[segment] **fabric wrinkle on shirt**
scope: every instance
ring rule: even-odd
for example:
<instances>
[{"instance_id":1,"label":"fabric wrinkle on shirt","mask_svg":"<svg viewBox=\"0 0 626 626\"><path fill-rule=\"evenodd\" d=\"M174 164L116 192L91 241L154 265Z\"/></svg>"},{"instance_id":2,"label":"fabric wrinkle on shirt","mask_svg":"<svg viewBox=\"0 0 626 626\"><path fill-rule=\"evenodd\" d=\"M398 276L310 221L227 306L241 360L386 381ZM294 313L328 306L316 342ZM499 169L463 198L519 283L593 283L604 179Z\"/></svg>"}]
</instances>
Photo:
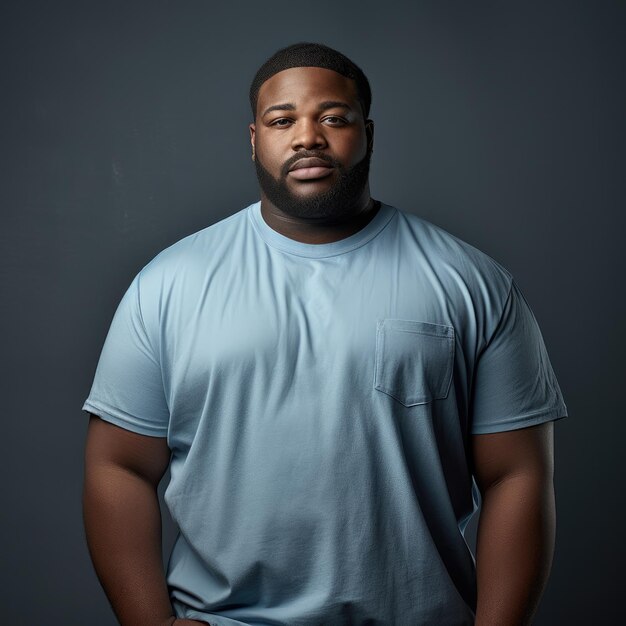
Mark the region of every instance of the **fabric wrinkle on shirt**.
<instances>
[{"instance_id":1,"label":"fabric wrinkle on shirt","mask_svg":"<svg viewBox=\"0 0 626 626\"><path fill-rule=\"evenodd\" d=\"M90 393L82 408L118 426L146 435L166 438L172 455L165 501L180 530L168 563L167 580L176 614L222 626L238 624L335 625L473 624L476 601L475 559L462 533L479 504L479 492L467 465L470 435L513 430L568 416L566 407L535 316L511 273L491 257L428 221L384 203L367 226L340 241L311 245L283 236L263 221L259 201L161 251L137 273L118 306L103 347Z\"/></svg>"}]
</instances>

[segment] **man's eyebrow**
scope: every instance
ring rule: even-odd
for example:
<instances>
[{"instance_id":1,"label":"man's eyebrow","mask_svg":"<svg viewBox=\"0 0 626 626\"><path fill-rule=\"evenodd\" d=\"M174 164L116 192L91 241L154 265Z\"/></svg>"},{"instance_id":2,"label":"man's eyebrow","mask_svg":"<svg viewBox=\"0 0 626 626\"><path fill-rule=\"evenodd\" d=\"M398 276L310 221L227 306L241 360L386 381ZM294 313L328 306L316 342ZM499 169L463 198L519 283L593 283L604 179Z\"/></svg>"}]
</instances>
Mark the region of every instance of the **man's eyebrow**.
<instances>
[{"instance_id":1,"label":"man's eyebrow","mask_svg":"<svg viewBox=\"0 0 626 626\"><path fill-rule=\"evenodd\" d=\"M263 112L262 117L263 117L268 113L275 110L285 110L292 111L296 109L295 105L290 103L285 103L281 104L273 105L269 107Z\"/></svg>"},{"instance_id":2,"label":"man's eyebrow","mask_svg":"<svg viewBox=\"0 0 626 626\"><path fill-rule=\"evenodd\" d=\"M348 110L352 110L352 107L346 103L341 101L331 101L325 101L320 103L317 110L322 111L331 108L344 108ZM283 103L270 106L263 112L262 117L263 117L268 113L275 110L292 111L296 110L296 106L292 103Z\"/></svg>"},{"instance_id":3,"label":"man's eyebrow","mask_svg":"<svg viewBox=\"0 0 626 626\"><path fill-rule=\"evenodd\" d=\"M331 108L344 108L349 110L353 109L347 103L340 101L326 101L319 104L318 110L322 111Z\"/></svg>"}]
</instances>

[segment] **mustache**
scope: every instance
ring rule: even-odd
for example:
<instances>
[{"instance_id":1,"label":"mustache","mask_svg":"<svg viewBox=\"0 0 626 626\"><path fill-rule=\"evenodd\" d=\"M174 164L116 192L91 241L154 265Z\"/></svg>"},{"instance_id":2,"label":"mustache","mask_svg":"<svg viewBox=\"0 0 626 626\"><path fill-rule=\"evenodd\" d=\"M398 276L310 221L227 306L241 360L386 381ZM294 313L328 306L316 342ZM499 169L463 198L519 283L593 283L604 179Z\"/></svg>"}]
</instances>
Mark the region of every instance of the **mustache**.
<instances>
[{"instance_id":1,"label":"mustache","mask_svg":"<svg viewBox=\"0 0 626 626\"><path fill-rule=\"evenodd\" d=\"M296 162L304 158L317 158L324 161L329 164L329 166L335 167L339 169L343 169L339 162L325 154L313 151L301 151L285 162L281 170L281 173L283 177L287 176L290 169Z\"/></svg>"}]
</instances>

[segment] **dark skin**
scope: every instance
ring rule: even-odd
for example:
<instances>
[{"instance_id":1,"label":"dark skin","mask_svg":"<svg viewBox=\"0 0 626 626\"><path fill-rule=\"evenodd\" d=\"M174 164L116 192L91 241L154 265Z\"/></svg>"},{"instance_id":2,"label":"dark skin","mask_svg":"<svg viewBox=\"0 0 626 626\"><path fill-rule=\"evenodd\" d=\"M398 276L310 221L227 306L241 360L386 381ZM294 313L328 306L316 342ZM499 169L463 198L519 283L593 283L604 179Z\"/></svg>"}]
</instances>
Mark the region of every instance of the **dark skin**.
<instances>
[{"instance_id":1,"label":"dark skin","mask_svg":"<svg viewBox=\"0 0 626 626\"><path fill-rule=\"evenodd\" d=\"M166 438L146 436L122 429L91 414L88 428L85 452L85 477L83 491L83 513L87 542L94 567L119 622L123 626L193 626L207 623L194 620L176 619L171 605L164 573L161 550L161 517L157 491L158 485L169 464L170 454Z\"/></svg>"},{"instance_id":2,"label":"dark skin","mask_svg":"<svg viewBox=\"0 0 626 626\"><path fill-rule=\"evenodd\" d=\"M374 122L365 118L359 101L355 82L331 70L313 67L301 67L280 71L262 84L258 95L256 120L249 126L253 155L277 179L284 165L298 153L306 150L321 152L348 167L355 165L373 146ZM314 244L335 242L360 230L375 216L374 203L366 184L347 218L338 224L332 216L325 219L306 219L290 216L275 206L261 189L261 212L266 222L279 233L301 242ZM291 192L303 196L322 192L335 182L337 173L333 171L330 175L308 180L297 180L290 176L285 177ZM340 102L349 106L322 107L323 103ZM292 109L276 109L266 112L269 107L291 105Z\"/></svg>"},{"instance_id":3,"label":"dark skin","mask_svg":"<svg viewBox=\"0 0 626 626\"><path fill-rule=\"evenodd\" d=\"M475 626L524 626L531 624L549 576L554 551L556 520L553 478L554 455L553 448L553 422L546 423L507 432L471 436L472 468L483 499L478 525L476 562L478 598Z\"/></svg>"},{"instance_id":4,"label":"dark skin","mask_svg":"<svg viewBox=\"0 0 626 626\"><path fill-rule=\"evenodd\" d=\"M470 436L470 463L483 499L479 520L476 555L478 598L475 626L524 626L530 624L550 573L555 537L555 510L553 480L553 422L506 432ZM189 626L206 622L176 619L170 603L161 554L161 523L157 487L170 462L170 451L165 438L144 436L113 425L95 416L91 416L86 440L83 509L87 541L96 572L122 626ZM373 122L363 117L354 82L330 70L318 68L295 68L276 74L261 86L255 122L249 126L254 155L277 180L285 164L300 150L316 150L329 156L348 167L361 160L373 143ZM279 233L303 243L329 243L349 236L367 225L376 211L367 185L342 220L296 218L275 207L262 192L261 209L265 221ZM291 192L301 195L320 193L333 184L334 172L318 179L286 179ZM319 104L328 101L344 101L349 108L320 109ZM262 114L272 105L293 104L289 111L275 110L266 116ZM346 124L336 122L340 116Z\"/></svg>"}]
</instances>

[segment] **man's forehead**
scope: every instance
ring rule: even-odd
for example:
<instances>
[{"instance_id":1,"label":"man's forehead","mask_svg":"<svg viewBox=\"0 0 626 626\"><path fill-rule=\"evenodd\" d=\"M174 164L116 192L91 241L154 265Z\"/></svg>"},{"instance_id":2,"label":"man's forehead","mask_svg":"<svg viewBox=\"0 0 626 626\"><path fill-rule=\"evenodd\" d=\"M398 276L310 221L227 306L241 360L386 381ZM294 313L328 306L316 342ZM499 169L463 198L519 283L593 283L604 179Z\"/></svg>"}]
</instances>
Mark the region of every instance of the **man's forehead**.
<instances>
[{"instance_id":1,"label":"man's forehead","mask_svg":"<svg viewBox=\"0 0 626 626\"><path fill-rule=\"evenodd\" d=\"M323 68L306 66L286 69L276 73L260 86L258 100L258 110L261 111L266 107L281 101L288 101L296 104L305 100L315 99L324 100L341 98L353 104L359 100L355 81L333 70Z\"/></svg>"}]
</instances>

